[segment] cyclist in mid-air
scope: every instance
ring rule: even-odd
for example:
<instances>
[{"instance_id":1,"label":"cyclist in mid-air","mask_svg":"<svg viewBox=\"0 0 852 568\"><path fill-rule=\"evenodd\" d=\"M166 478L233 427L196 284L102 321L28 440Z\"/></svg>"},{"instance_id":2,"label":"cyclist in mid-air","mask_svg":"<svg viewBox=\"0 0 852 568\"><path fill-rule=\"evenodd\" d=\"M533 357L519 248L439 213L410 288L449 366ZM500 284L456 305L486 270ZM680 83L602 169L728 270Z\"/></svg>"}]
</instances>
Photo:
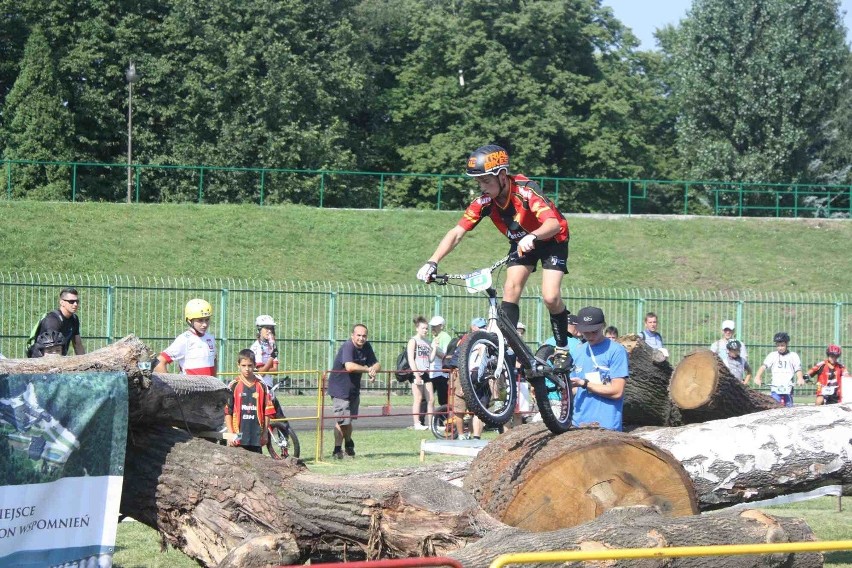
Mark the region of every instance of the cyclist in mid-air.
<instances>
[{"instance_id":1,"label":"cyclist in mid-air","mask_svg":"<svg viewBox=\"0 0 852 568\"><path fill-rule=\"evenodd\" d=\"M538 184L521 174L509 174L509 153L498 145L486 145L475 150L468 159L466 173L477 180L482 194L469 205L457 225L448 231L433 254L417 273L417 278L429 283L437 272L437 264L459 244L466 233L476 227L483 218L490 217L495 226L510 239L510 253L517 252L518 258L509 262L507 272L501 309L515 327L520 317L518 303L528 278L540 261L542 266L542 298L548 310L556 344L553 360L557 367L564 367L569 358L567 347L567 321L569 313L561 297L561 283L567 268L569 234L568 223L552 201L540 193Z\"/></svg>"}]
</instances>

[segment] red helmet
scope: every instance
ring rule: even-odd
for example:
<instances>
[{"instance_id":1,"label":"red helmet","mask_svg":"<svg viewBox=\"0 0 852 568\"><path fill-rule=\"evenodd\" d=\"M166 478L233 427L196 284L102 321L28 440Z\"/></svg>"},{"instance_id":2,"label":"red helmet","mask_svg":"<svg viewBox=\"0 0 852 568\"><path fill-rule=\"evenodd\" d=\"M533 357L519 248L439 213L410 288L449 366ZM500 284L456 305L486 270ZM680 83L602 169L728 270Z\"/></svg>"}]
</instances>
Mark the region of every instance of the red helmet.
<instances>
[{"instance_id":1,"label":"red helmet","mask_svg":"<svg viewBox=\"0 0 852 568\"><path fill-rule=\"evenodd\" d=\"M826 352L827 357L828 355L834 355L838 357L841 355L841 347L837 345L833 344L831 344L827 347Z\"/></svg>"}]
</instances>

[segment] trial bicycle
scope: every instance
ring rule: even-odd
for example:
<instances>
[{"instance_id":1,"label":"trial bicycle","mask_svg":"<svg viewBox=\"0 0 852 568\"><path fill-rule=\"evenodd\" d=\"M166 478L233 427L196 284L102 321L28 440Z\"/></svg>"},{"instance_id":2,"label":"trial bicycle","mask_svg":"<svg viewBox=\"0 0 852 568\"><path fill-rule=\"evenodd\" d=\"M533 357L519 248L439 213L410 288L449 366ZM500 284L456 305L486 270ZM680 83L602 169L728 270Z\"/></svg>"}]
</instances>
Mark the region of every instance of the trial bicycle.
<instances>
[{"instance_id":1,"label":"trial bicycle","mask_svg":"<svg viewBox=\"0 0 852 568\"><path fill-rule=\"evenodd\" d=\"M296 433L289 424L289 421L284 420L280 421L270 422L268 429L267 443L266 448L272 458L277 459L282 459L288 457L292 457L296 458L300 457L300 446L298 437ZM280 419L286 418L282 408L277 398L277 393L280 388L286 381L289 377L284 377L284 379L275 383L270 390L276 411L275 418Z\"/></svg>"},{"instance_id":2,"label":"trial bicycle","mask_svg":"<svg viewBox=\"0 0 852 568\"><path fill-rule=\"evenodd\" d=\"M469 293L485 293L488 303L487 329L471 332L460 347L459 366L460 380L468 409L489 425L503 425L512 418L518 399L518 392L508 355L510 348L523 368L526 377L536 394L535 398L542 420L551 432L559 435L572 428L573 398L569 376L570 362L565 369L555 369L544 347L535 355L518 334L514 325L498 307L496 291L493 285L492 272L518 257L513 252L490 266L468 274L434 274L430 282L447 286L452 280L462 280Z\"/></svg>"}]
</instances>

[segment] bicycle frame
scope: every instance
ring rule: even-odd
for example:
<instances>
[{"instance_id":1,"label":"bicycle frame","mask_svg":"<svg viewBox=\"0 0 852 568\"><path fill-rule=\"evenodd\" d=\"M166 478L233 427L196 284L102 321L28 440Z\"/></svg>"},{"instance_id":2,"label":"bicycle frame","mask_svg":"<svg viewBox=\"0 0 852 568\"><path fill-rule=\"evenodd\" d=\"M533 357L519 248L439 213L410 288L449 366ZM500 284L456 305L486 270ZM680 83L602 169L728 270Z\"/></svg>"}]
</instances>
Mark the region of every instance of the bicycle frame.
<instances>
[{"instance_id":1,"label":"bicycle frame","mask_svg":"<svg viewBox=\"0 0 852 568\"><path fill-rule=\"evenodd\" d=\"M497 300L496 289L492 287L486 290L489 304L488 317L489 324L487 330L494 333L498 336L498 342L499 346L497 368L502 368L505 356L505 344L509 346L521 362L523 367L531 372L530 377L535 378L549 375L546 370L550 367L545 362L538 359L518 334L515 327L504 314L500 312L497 306Z\"/></svg>"}]
</instances>

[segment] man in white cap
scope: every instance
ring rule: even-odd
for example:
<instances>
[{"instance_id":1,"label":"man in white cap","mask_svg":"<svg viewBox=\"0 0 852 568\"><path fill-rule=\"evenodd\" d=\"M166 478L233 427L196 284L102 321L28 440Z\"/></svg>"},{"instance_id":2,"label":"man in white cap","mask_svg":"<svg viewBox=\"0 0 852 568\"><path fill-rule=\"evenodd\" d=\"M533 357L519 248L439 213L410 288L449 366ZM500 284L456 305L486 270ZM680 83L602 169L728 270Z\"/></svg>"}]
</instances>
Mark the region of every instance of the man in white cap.
<instances>
[{"instance_id":1,"label":"man in white cap","mask_svg":"<svg viewBox=\"0 0 852 568\"><path fill-rule=\"evenodd\" d=\"M438 405L447 405L448 378L448 373L444 371L445 367L444 361L447 348L451 340L451 336L444 330L445 322L444 318L437 314L428 322L430 327L433 338L431 343L430 364L430 375L434 391L438 398Z\"/></svg>"},{"instance_id":2,"label":"man in white cap","mask_svg":"<svg viewBox=\"0 0 852 568\"><path fill-rule=\"evenodd\" d=\"M577 329L587 341L571 350L574 363L570 376L575 395L573 421L574 427L595 426L618 431L622 431L623 398L625 386L629 374L627 352L622 345L605 337L603 331L605 324L604 312L600 308L588 306L581 309L577 315Z\"/></svg>"},{"instance_id":3,"label":"man in white cap","mask_svg":"<svg viewBox=\"0 0 852 568\"><path fill-rule=\"evenodd\" d=\"M723 334L722 338L714 342L710 347L711 351L720 357L724 362L728 356L727 345L735 336L735 322L732 320L724 320L721 325L721 329ZM747 350L745 344L740 340L740 358L748 362L748 357Z\"/></svg>"}]
</instances>

